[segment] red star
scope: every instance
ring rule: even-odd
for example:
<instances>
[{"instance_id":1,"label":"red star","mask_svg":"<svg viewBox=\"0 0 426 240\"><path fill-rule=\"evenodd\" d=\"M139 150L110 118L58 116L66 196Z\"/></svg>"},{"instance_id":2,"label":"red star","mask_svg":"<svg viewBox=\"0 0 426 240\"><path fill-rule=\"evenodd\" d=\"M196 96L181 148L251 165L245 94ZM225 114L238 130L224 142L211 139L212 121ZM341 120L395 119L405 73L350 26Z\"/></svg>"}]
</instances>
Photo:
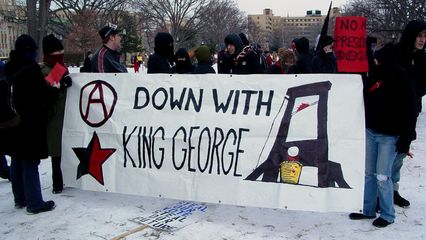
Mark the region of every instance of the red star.
<instances>
[{"instance_id":1,"label":"red star","mask_svg":"<svg viewBox=\"0 0 426 240\"><path fill-rule=\"evenodd\" d=\"M101 148L99 139L95 131L94 134L87 148L72 148L79 159L80 163L77 170L77 179L84 175L89 174L97 180L100 184L104 185L103 173L102 169L102 165L117 149L103 149Z\"/></svg>"}]
</instances>

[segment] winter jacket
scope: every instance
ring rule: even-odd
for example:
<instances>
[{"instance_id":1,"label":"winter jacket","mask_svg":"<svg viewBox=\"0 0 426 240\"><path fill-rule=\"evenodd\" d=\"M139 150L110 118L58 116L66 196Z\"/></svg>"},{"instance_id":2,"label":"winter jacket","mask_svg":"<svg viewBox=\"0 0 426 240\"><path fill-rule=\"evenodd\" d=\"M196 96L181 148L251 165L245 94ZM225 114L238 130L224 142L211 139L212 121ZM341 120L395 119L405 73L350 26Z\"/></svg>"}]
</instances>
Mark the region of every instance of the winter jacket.
<instances>
[{"instance_id":1,"label":"winter jacket","mask_svg":"<svg viewBox=\"0 0 426 240\"><path fill-rule=\"evenodd\" d=\"M47 111L50 105L57 99L59 89L49 86L44 78L39 66L36 62L21 54L13 50L10 55L10 61L6 64L5 75L11 78L13 91L12 98L15 108L21 118L21 122L13 131L13 135L8 139L13 143L14 149L10 156L26 159L40 159L47 158L47 138L46 134L47 116Z\"/></svg>"},{"instance_id":2,"label":"winter jacket","mask_svg":"<svg viewBox=\"0 0 426 240\"><path fill-rule=\"evenodd\" d=\"M414 83L410 79L405 69L397 65L396 60L396 47L388 44L377 52L376 58L381 62L381 65L375 66L374 73L366 82L364 88L364 99L365 107L366 127L382 134L396 136L400 136L397 145L397 151L400 153L407 153L412 140L416 122L417 114L415 103L416 96L414 88Z\"/></svg>"},{"instance_id":3,"label":"winter jacket","mask_svg":"<svg viewBox=\"0 0 426 240\"><path fill-rule=\"evenodd\" d=\"M91 72L108 73L127 73L127 69L124 65L120 63L120 55L118 52L111 49L104 45L102 47L95 52L91 59Z\"/></svg>"},{"instance_id":4,"label":"winter jacket","mask_svg":"<svg viewBox=\"0 0 426 240\"><path fill-rule=\"evenodd\" d=\"M198 62L198 63L193 72L195 74L207 74L211 73L213 74L217 73L215 71L209 62Z\"/></svg>"},{"instance_id":5,"label":"winter jacket","mask_svg":"<svg viewBox=\"0 0 426 240\"><path fill-rule=\"evenodd\" d=\"M171 73L171 68L168 59L156 53L155 53L149 57L148 64L148 68L147 73Z\"/></svg>"},{"instance_id":6,"label":"winter jacket","mask_svg":"<svg viewBox=\"0 0 426 240\"><path fill-rule=\"evenodd\" d=\"M83 67L80 68L80 72L82 73L87 72L91 72L91 58L88 56L87 55L84 61Z\"/></svg>"},{"instance_id":7,"label":"winter jacket","mask_svg":"<svg viewBox=\"0 0 426 240\"><path fill-rule=\"evenodd\" d=\"M311 53L309 51L309 40L304 37L294 40L294 42L296 46L297 54L296 61L294 65L290 67L289 72L289 74L298 74L311 73L312 71L312 63L313 57Z\"/></svg>"},{"instance_id":8,"label":"winter jacket","mask_svg":"<svg viewBox=\"0 0 426 240\"><path fill-rule=\"evenodd\" d=\"M59 90L59 94L57 100L52 102L48 109L47 116L47 136L48 152L49 156L54 157L61 157L62 130L65 111L65 104L66 100L67 88L62 86ZM47 76L49 74L53 67L46 64L44 64L41 69L43 76Z\"/></svg>"},{"instance_id":9,"label":"winter jacket","mask_svg":"<svg viewBox=\"0 0 426 240\"><path fill-rule=\"evenodd\" d=\"M317 52L317 54L313 57L312 68L312 73L337 73L337 61L335 56L333 52L327 53L325 53L323 49L322 49Z\"/></svg>"}]
</instances>

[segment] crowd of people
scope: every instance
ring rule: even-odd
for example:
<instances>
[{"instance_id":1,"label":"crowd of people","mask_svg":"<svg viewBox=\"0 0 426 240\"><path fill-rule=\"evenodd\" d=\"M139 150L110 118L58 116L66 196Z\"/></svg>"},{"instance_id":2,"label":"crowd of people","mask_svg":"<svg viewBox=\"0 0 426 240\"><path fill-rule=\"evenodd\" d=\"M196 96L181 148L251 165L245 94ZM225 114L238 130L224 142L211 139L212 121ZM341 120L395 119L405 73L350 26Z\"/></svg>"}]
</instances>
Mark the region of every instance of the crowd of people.
<instances>
[{"instance_id":1,"label":"crowd of people","mask_svg":"<svg viewBox=\"0 0 426 240\"><path fill-rule=\"evenodd\" d=\"M1 69L2 81L0 81L2 117L0 127L0 177L11 180L15 206L17 209L26 207L28 213L33 214L52 210L55 206L54 201L44 201L41 193L38 167L40 160L50 156L52 160L52 190L54 194L62 193L63 185L61 167L61 138L67 88L73 84L64 61L64 48L60 40L51 34L43 38L43 62L40 66L37 62L37 45L31 37L24 34L16 39L15 48L10 54L10 60ZM352 213L349 217L354 220L367 219L375 219L372 224L377 227L385 227L395 221L395 213L394 204L407 208L411 203L399 194L400 171L405 157L410 156L410 143L416 139L415 125L421 109L421 99L426 93L426 21L414 20L407 24L398 43L389 43L380 48L377 44L377 38L367 37L367 51L369 70L363 74L366 127L365 191L363 213ZM263 51L258 44L250 42L244 33L230 33L224 39L224 48L217 53L217 70L219 74L287 74L338 73L337 62L333 49L333 37L326 35L320 36L313 52L306 37L301 37L293 40L290 48L281 48L271 55L268 51ZM205 45L196 47L194 53L196 65L186 48L181 48L174 52L174 39L170 33L160 32L156 35L154 52L147 61L147 74L165 73L170 74L203 74L216 73L212 65L214 59L209 47ZM119 73L127 73L127 68L120 62L121 32L117 25L109 24L98 31L103 45L93 53L88 52L80 72ZM142 61L138 56L134 60L136 73ZM10 155L12 159L10 169L3 155ZM52 79L53 73L58 71L62 73L60 79Z\"/></svg>"}]
</instances>

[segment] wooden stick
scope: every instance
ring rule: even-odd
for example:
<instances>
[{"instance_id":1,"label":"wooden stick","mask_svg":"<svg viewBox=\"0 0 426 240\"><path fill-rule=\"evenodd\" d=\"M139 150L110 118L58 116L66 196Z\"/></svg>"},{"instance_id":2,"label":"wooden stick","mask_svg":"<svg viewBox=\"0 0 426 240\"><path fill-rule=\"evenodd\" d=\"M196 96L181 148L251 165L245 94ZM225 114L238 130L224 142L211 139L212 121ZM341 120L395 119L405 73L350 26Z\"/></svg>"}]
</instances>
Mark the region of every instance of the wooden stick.
<instances>
[{"instance_id":1,"label":"wooden stick","mask_svg":"<svg viewBox=\"0 0 426 240\"><path fill-rule=\"evenodd\" d=\"M142 225L138 227L121 234L111 239L112 240L120 240L132 234L143 230L149 227L149 225Z\"/></svg>"}]
</instances>

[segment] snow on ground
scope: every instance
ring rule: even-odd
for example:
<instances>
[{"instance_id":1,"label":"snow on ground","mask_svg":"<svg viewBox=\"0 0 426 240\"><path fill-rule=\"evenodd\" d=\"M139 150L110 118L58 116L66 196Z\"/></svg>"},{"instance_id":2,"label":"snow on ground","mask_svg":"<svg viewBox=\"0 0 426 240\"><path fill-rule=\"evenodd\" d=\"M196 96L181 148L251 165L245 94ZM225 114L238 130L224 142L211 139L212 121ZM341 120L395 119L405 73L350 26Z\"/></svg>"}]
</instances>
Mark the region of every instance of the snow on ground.
<instances>
[{"instance_id":1,"label":"snow on ground","mask_svg":"<svg viewBox=\"0 0 426 240\"><path fill-rule=\"evenodd\" d=\"M171 240L205 240L216 239L220 240L297 239L313 240L318 239L384 239L388 240L415 239L426 239L425 213L426 209L426 107L417 121L418 138L413 144L414 159L407 160L403 167L400 193L411 201L411 207L407 209L396 207L397 217L395 223L383 229L378 229L371 225L372 220L351 221L348 217L348 213L321 213L223 205L210 204L213 208L206 218L173 232L164 232L148 228L127 237L126 239ZM133 218L150 215L153 211L178 203L175 200L109 193L85 191L72 188L65 188L62 194L55 195L51 194L51 166L50 160L43 160L40 166L40 171L43 193L45 200L53 199L58 206L53 211L34 215L27 215L24 209L14 209L13 199L10 182L0 179L0 239L6 240L27 239L41 239L45 240L54 239L110 239L127 231L139 226L135 223L128 220ZM426 106L426 99L422 102ZM142 183L128 183L137 185Z\"/></svg>"}]
</instances>

